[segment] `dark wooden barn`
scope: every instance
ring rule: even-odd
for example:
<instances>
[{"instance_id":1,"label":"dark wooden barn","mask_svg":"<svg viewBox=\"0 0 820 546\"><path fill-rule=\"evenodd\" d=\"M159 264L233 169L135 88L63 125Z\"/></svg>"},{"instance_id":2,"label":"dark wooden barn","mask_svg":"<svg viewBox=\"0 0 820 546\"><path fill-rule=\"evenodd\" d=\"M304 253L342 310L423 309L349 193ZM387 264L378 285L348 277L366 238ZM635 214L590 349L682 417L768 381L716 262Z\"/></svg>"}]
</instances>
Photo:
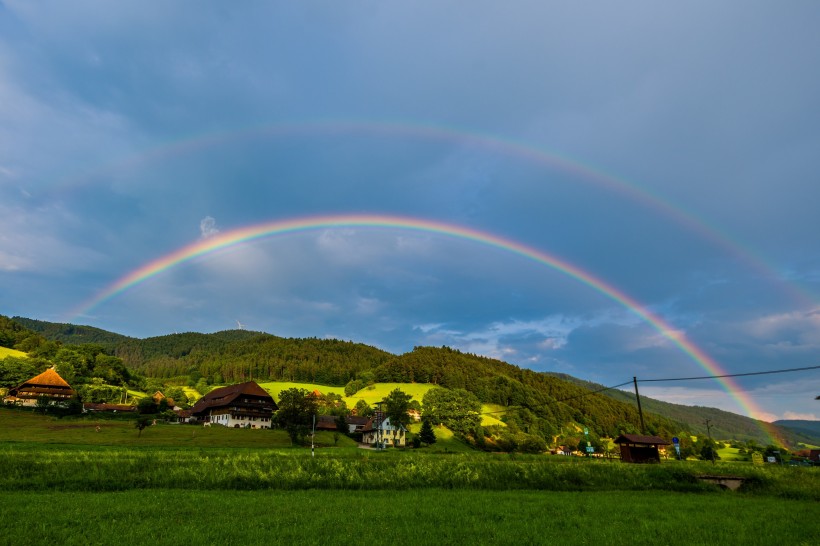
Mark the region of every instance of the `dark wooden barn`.
<instances>
[{"instance_id":1,"label":"dark wooden barn","mask_svg":"<svg viewBox=\"0 0 820 546\"><path fill-rule=\"evenodd\" d=\"M625 462L636 463L643 463L660 462L659 446L670 445L664 439L656 436L651 436L631 434L623 434L614 440L614 444L620 444L621 460Z\"/></svg>"}]
</instances>

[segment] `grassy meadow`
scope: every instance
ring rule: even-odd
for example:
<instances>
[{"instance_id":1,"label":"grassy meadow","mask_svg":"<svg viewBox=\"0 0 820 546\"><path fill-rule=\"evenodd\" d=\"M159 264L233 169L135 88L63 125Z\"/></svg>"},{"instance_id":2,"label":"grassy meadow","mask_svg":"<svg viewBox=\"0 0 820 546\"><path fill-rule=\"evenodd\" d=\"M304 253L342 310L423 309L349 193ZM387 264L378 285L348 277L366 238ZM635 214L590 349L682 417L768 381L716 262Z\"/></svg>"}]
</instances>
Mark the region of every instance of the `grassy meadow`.
<instances>
[{"instance_id":1,"label":"grassy meadow","mask_svg":"<svg viewBox=\"0 0 820 546\"><path fill-rule=\"evenodd\" d=\"M768 465L668 461L657 465L630 465L612 461L559 456L493 454L471 451L455 439L443 437L431 448L380 451L359 449L347 437L318 433L315 457L309 448L292 446L284 431L160 424L138 432L131 420L88 417L58 419L28 411L0 409L0 499L5 517L0 518L0 536L24 536L30 544L176 543L180 542L241 544L284 541L300 544L358 543L373 540L420 544L490 543L503 544L537 543L567 540L583 544L620 543L625 536L635 543L681 542L689 543L812 544L820 532L820 469ZM727 492L697 479L698 474L730 474L748 479L739 492Z\"/></svg>"},{"instance_id":2,"label":"grassy meadow","mask_svg":"<svg viewBox=\"0 0 820 546\"><path fill-rule=\"evenodd\" d=\"M378 543L419 544L541 544L570 540L573 544L715 544L771 544L810 545L816 540L818 508L798 501L771 502L767 499L724 494L708 495L684 495L668 492L604 492L593 494L575 492L422 490L392 491L195 491L165 489L148 491L134 490L113 493L25 492L0 492L0 502L4 506L3 535L21 537L29 544L230 544L355 544Z\"/></svg>"}]
</instances>

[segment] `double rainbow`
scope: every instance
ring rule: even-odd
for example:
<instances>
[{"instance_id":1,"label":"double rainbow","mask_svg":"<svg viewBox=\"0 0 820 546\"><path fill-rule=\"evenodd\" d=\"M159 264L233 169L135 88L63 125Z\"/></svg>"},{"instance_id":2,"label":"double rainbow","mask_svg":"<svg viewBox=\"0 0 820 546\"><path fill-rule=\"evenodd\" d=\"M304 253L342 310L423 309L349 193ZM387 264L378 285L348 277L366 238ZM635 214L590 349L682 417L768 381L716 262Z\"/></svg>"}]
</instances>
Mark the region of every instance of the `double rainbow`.
<instances>
[{"instance_id":1,"label":"double rainbow","mask_svg":"<svg viewBox=\"0 0 820 546\"><path fill-rule=\"evenodd\" d=\"M192 243L146 264L122 277L73 312L72 317L88 314L90 310L123 292L169 269L199 257L236 245L268 237L311 231L341 228L363 228L394 229L437 234L494 247L531 260L571 277L634 313L667 339L710 375L727 375L726 371L713 359L662 318L649 311L637 301L614 286L565 260L508 238L466 227L436 221L407 217L380 215L331 215L280 220L243 227ZM751 416L763 414L749 396L730 378L716 379L744 413Z\"/></svg>"}]
</instances>

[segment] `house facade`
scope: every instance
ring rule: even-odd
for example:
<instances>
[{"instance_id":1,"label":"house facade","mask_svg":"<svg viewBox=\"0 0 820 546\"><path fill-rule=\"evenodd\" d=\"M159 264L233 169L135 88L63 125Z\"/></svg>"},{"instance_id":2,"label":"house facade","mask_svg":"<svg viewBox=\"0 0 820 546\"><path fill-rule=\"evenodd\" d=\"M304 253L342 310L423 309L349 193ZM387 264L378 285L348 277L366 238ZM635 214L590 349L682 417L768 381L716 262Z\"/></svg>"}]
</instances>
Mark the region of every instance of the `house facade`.
<instances>
[{"instance_id":1,"label":"house facade","mask_svg":"<svg viewBox=\"0 0 820 546\"><path fill-rule=\"evenodd\" d=\"M215 389L200 398L191 410L192 416L208 425L221 425L232 428L250 428L271 429L273 412L279 408L271 396L254 381L243 383Z\"/></svg>"},{"instance_id":2,"label":"house facade","mask_svg":"<svg viewBox=\"0 0 820 546\"><path fill-rule=\"evenodd\" d=\"M24 382L16 387L9 389L8 394L4 399L5 402L26 406L35 406L40 398L47 398L51 404L61 404L66 402L77 395L76 391L56 372L54 368L50 368L42 373Z\"/></svg>"},{"instance_id":3,"label":"house facade","mask_svg":"<svg viewBox=\"0 0 820 546\"><path fill-rule=\"evenodd\" d=\"M403 425L399 424L395 426L390 422L390 418L377 413L375 417L369 420L362 430L362 443L375 446L380 445L384 447L404 447L406 444L406 436L407 430Z\"/></svg>"}]
</instances>

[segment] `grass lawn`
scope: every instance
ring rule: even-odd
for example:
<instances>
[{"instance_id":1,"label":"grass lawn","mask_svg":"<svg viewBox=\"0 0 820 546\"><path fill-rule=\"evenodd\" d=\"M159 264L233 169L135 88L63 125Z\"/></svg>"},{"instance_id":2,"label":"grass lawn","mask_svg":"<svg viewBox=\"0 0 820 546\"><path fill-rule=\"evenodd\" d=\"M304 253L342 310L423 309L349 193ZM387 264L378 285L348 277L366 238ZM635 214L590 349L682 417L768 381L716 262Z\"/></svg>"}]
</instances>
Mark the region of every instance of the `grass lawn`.
<instances>
[{"instance_id":1,"label":"grass lawn","mask_svg":"<svg viewBox=\"0 0 820 546\"><path fill-rule=\"evenodd\" d=\"M308 490L304 491L199 491L159 490L104 493L72 492L0 492L4 515L0 522L2 537L18 537L26 544L242 544L356 544L379 543L420 544L541 544L567 542L574 544L689 544L814 545L820 532L820 504L728 494L695 495L659 491L578 493L574 492L429 490L389 491Z\"/></svg>"},{"instance_id":2,"label":"grass lawn","mask_svg":"<svg viewBox=\"0 0 820 546\"><path fill-rule=\"evenodd\" d=\"M84 416L75 418L69 417L60 419L31 412L0 409L0 428L3 432L3 446L10 442L100 446L207 448L219 447L268 449L292 446L289 438L283 430L237 429L217 426L207 427L187 425L160 424L148 427L140 433L135 427L133 415L115 419ZM317 445L328 446L351 447L357 446L354 441L342 435L335 441L331 432L319 432L316 436Z\"/></svg>"}]
</instances>

